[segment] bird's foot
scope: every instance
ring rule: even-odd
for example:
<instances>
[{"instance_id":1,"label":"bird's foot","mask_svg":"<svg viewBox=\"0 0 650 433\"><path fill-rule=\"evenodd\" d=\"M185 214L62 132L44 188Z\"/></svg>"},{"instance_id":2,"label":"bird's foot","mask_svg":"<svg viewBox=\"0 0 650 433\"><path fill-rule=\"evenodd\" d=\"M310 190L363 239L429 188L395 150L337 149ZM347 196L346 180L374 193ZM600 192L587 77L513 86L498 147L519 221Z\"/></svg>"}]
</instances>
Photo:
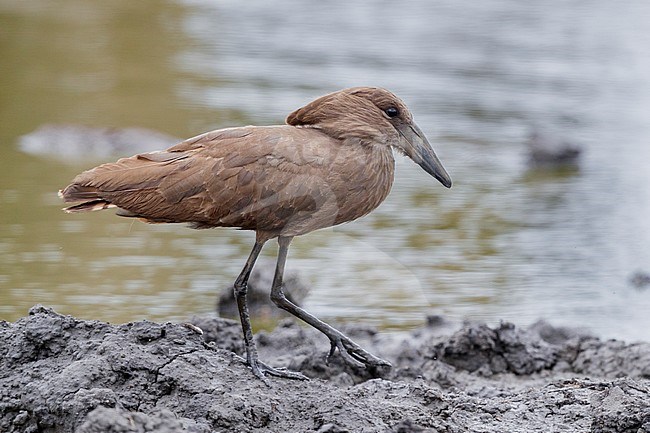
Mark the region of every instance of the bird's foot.
<instances>
[{"instance_id":1,"label":"bird's foot","mask_svg":"<svg viewBox=\"0 0 650 433\"><path fill-rule=\"evenodd\" d=\"M377 357L366 351L354 342L342 334L329 337L331 344L330 350L326 358L326 363L330 363L328 362L337 349L346 363L353 367L360 368L376 368L380 367L389 369L393 366L387 361Z\"/></svg>"},{"instance_id":2,"label":"bird's foot","mask_svg":"<svg viewBox=\"0 0 650 433\"><path fill-rule=\"evenodd\" d=\"M266 375L295 380L309 380L309 378L298 372L292 371L285 368L276 368L269 366L262 362L256 359L247 361L253 373L253 374L268 386L270 386L270 383Z\"/></svg>"}]
</instances>

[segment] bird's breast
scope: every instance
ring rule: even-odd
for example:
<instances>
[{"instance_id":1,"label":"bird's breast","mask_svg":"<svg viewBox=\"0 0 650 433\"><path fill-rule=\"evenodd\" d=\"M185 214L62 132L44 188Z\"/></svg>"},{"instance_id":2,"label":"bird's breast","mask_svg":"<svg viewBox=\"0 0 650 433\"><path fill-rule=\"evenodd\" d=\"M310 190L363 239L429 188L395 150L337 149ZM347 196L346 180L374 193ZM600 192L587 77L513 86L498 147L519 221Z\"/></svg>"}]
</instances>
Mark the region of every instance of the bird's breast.
<instances>
[{"instance_id":1,"label":"bird's breast","mask_svg":"<svg viewBox=\"0 0 650 433\"><path fill-rule=\"evenodd\" d=\"M395 164L392 151L388 146L369 146L358 152L347 163L354 167L350 170L346 170L343 180L345 187L337 194L338 212L336 219L336 224L348 222L366 215L379 206L389 194L393 184Z\"/></svg>"},{"instance_id":2,"label":"bird's breast","mask_svg":"<svg viewBox=\"0 0 650 433\"><path fill-rule=\"evenodd\" d=\"M333 226L354 220L371 212L387 197L392 186L394 175L394 160L391 148L385 145L332 143L327 148L327 152L302 150L301 160L305 163L300 171L296 170L290 183L277 195L278 203L276 215L282 215L282 227L279 234L285 236L297 236L319 229Z\"/></svg>"}]
</instances>

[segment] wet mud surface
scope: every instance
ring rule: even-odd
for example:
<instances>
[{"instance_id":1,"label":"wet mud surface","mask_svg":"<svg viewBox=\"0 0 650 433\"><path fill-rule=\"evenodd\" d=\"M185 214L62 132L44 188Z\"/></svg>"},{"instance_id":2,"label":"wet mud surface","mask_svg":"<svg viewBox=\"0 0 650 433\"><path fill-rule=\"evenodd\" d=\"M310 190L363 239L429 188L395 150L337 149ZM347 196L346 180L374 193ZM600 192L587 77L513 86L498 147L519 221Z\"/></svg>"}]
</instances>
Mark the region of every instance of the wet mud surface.
<instances>
[{"instance_id":1,"label":"wet mud surface","mask_svg":"<svg viewBox=\"0 0 650 433\"><path fill-rule=\"evenodd\" d=\"M60 315L48 308L37 306L15 323L0 322L0 432L379 432L636 432L650 432L650 343L629 344L613 340L604 341L580 331L554 327L541 321L526 329L506 323L494 328L478 323L452 326L439 317L429 317L427 324L407 335L384 335L364 326L342 329L364 347L393 363L392 371L353 371L336 354L328 365L324 364L329 342L316 331L286 319L272 332L258 332L257 339L261 358L272 365L299 371L313 379L304 382L272 378L270 386L253 377L240 356L243 352L239 324L229 319L196 317L188 324L161 324L146 321L117 325Z\"/></svg>"}]
</instances>

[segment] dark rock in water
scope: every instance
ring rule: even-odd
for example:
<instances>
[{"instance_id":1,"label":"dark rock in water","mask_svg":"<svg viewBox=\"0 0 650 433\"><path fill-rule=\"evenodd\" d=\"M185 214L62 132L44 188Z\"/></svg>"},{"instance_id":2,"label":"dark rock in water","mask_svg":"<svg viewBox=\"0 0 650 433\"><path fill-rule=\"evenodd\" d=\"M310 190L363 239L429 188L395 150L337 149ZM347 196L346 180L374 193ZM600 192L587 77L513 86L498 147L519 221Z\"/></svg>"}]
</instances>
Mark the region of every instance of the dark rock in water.
<instances>
[{"instance_id":1,"label":"dark rock in water","mask_svg":"<svg viewBox=\"0 0 650 433\"><path fill-rule=\"evenodd\" d=\"M36 305L27 316L13 323L0 321L0 429L1 433L72 432L80 433L335 432L383 432L387 433L580 431L650 433L650 343L628 344L613 340L602 341L567 329L557 330L542 322L525 330L507 323L494 328L481 323L464 325L460 331L441 335L441 327L423 326L406 335L369 332L367 326L348 325L357 342L394 363L393 371L381 379L353 370L336 353L328 366L324 361L330 342L317 331L286 319L276 330L256 334L261 359L272 365L301 371L312 378L310 382L270 378L270 386L255 378L241 357L231 351L244 352L235 341L241 331L237 322L211 317L193 318L194 326L143 321L117 325L60 315L48 308Z\"/></svg>"},{"instance_id":2,"label":"dark rock in water","mask_svg":"<svg viewBox=\"0 0 650 433\"><path fill-rule=\"evenodd\" d=\"M650 274L642 271L637 271L631 276L629 281L635 288L640 289L646 289L650 284Z\"/></svg>"},{"instance_id":3,"label":"dark rock in water","mask_svg":"<svg viewBox=\"0 0 650 433\"><path fill-rule=\"evenodd\" d=\"M270 292L275 270L275 264L271 262L259 261L253 271L248 282L247 303L252 318L256 320L267 320L271 318L294 317L278 307L270 300ZM310 291L295 273L285 272L282 288L287 298L300 307ZM237 305L234 296L233 285L222 290L217 302L217 311L220 317L239 319Z\"/></svg>"},{"instance_id":4,"label":"dark rock in water","mask_svg":"<svg viewBox=\"0 0 650 433\"><path fill-rule=\"evenodd\" d=\"M578 167L578 160L582 150L579 146L560 139L549 134L544 134L539 131L534 130L531 134L527 144L528 146L528 165L532 168Z\"/></svg>"},{"instance_id":5,"label":"dark rock in water","mask_svg":"<svg viewBox=\"0 0 650 433\"><path fill-rule=\"evenodd\" d=\"M105 158L111 156L124 156L165 149L181 141L180 139L155 131L144 128L133 127L128 128L92 127L79 125L61 124L47 124L30 133L20 137L18 143L20 149L24 152L36 155L54 157L69 160L77 160Z\"/></svg>"}]
</instances>

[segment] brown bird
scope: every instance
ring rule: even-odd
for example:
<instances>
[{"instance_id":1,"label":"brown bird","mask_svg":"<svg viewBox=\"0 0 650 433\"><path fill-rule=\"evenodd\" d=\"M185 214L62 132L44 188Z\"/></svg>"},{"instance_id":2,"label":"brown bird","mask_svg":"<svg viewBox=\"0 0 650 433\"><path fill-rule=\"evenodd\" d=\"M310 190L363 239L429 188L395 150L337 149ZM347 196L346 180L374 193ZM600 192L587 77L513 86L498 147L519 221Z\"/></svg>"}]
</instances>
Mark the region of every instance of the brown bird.
<instances>
[{"instance_id":1,"label":"brown bird","mask_svg":"<svg viewBox=\"0 0 650 433\"><path fill-rule=\"evenodd\" d=\"M388 195L394 179L394 150L405 154L446 187L451 187L451 180L422 132L413 121L411 113L400 99L385 89L373 87L358 87L346 89L323 96L290 114L282 126L251 126L221 129L194 137L163 151L140 154L96 167L80 174L59 195L67 202L83 201L64 210L69 213L117 208L117 215L137 218L154 223L188 223L194 228L233 227L256 232L255 244L234 286L245 342L248 364L255 375L266 383L265 374L296 379L307 379L302 374L268 366L259 360L246 304L247 282L263 244L276 237L280 246L270 297L276 305L306 322L326 335L331 344L327 360L338 350L345 361L355 367L390 367L389 363L367 352L345 335L289 301L282 291L282 281L289 245L293 237L357 219L374 210Z\"/></svg>"}]
</instances>

